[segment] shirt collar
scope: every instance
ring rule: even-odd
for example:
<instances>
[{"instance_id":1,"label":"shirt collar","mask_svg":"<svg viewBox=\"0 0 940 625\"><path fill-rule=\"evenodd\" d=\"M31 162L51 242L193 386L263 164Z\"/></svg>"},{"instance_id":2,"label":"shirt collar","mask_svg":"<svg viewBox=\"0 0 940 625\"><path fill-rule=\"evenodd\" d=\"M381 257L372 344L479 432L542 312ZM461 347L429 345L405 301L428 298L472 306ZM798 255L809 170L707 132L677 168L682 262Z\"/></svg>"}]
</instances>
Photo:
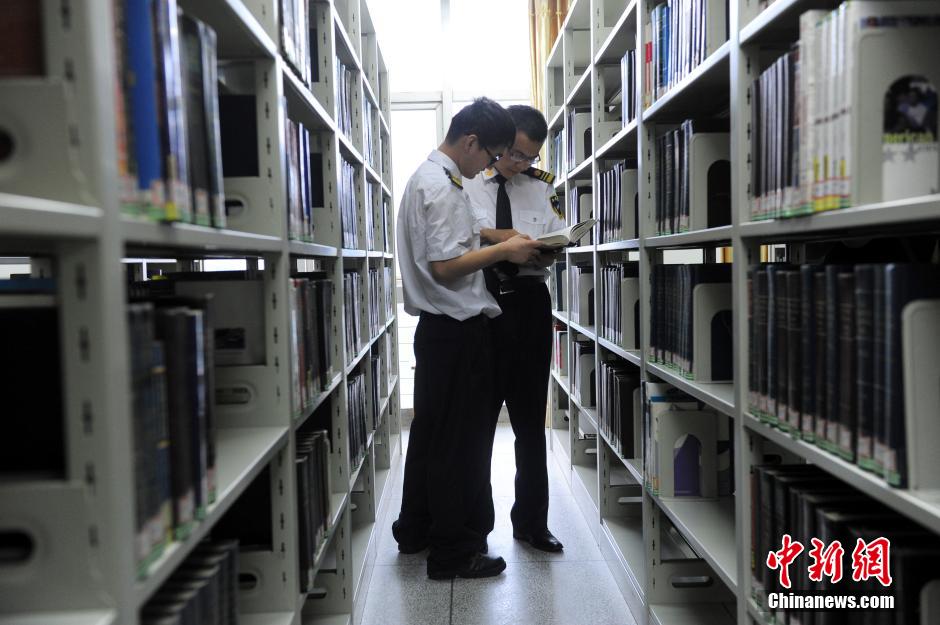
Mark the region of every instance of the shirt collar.
<instances>
[{"instance_id":1,"label":"shirt collar","mask_svg":"<svg viewBox=\"0 0 940 625\"><path fill-rule=\"evenodd\" d=\"M448 170L453 175L460 176L461 172L455 162L449 157L438 149L434 149L428 156L426 159L441 166Z\"/></svg>"},{"instance_id":2,"label":"shirt collar","mask_svg":"<svg viewBox=\"0 0 940 625\"><path fill-rule=\"evenodd\" d=\"M491 167L483 170L482 174L484 182L496 182L496 176L501 174L495 167ZM518 178L518 175L507 178L507 183L512 184L514 179Z\"/></svg>"}]
</instances>

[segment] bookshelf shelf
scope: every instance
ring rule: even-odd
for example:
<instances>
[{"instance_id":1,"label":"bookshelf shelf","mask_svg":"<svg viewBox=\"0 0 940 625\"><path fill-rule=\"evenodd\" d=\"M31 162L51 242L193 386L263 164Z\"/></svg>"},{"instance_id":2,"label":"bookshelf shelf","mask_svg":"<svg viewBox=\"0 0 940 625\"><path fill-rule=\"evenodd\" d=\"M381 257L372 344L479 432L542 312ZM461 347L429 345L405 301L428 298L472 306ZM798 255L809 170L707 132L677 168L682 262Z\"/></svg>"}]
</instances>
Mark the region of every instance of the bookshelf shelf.
<instances>
[{"instance_id":1,"label":"bookshelf shelf","mask_svg":"<svg viewBox=\"0 0 940 625\"><path fill-rule=\"evenodd\" d=\"M863 236L867 234L883 234L890 230L908 229L914 224L929 224L935 228L940 228L940 194L853 207L794 218L746 222L739 225L740 236L745 239L760 239L766 241L823 238L854 236Z\"/></svg>"},{"instance_id":2,"label":"bookshelf shelf","mask_svg":"<svg viewBox=\"0 0 940 625\"><path fill-rule=\"evenodd\" d=\"M582 334L595 341L597 337L594 326L583 326L572 321L569 321L569 326L573 329Z\"/></svg>"},{"instance_id":3,"label":"bookshelf shelf","mask_svg":"<svg viewBox=\"0 0 940 625\"><path fill-rule=\"evenodd\" d=\"M548 122L548 127L550 131L560 128L564 125L564 120L565 106L558 106L547 116Z\"/></svg>"},{"instance_id":4,"label":"bookshelf shelf","mask_svg":"<svg viewBox=\"0 0 940 625\"><path fill-rule=\"evenodd\" d=\"M336 373L331 380L325 389L316 395L314 397L309 406L305 408L304 413L296 419L293 424L295 429L301 427L306 421L332 394L336 390L343 378L343 373Z\"/></svg>"},{"instance_id":5,"label":"bookshelf shelf","mask_svg":"<svg viewBox=\"0 0 940 625\"><path fill-rule=\"evenodd\" d=\"M242 0L180 0L180 7L187 13L210 24L216 30L219 56L223 58L242 58L263 57L274 58L278 56L278 46L255 16Z\"/></svg>"},{"instance_id":6,"label":"bookshelf shelf","mask_svg":"<svg viewBox=\"0 0 940 625\"><path fill-rule=\"evenodd\" d=\"M637 139L636 135L638 127L638 120L633 120L620 130L604 144L597 152L596 159L623 157L632 153L636 153L637 148L636 143Z\"/></svg>"},{"instance_id":7,"label":"bookshelf shelf","mask_svg":"<svg viewBox=\"0 0 940 625\"><path fill-rule=\"evenodd\" d=\"M645 572L645 544L643 540L642 517L605 517L602 522L604 534L614 547L613 551L616 557L621 560L621 565L627 572L634 590L640 597L644 596L646 579Z\"/></svg>"},{"instance_id":8,"label":"bookshelf shelf","mask_svg":"<svg viewBox=\"0 0 940 625\"><path fill-rule=\"evenodd\" d=\"M686 247L703 244L725 243L730 244L733 232L732 225L718 227L675 234L646 237L643 241L644 246L650 248L671 248Z\"/></svg>"},{"instance_id":9,"label":"bookshelf shelf","mask_svg":"<svg viewBox=\"0 0 940 625\"><path fill-rule=\"evenodd\" d=\"M380 259L384 257L384 253L380 251L375 251L371 250L367 252L367 257L373 259Z\"/></svg>"},{"instance_id":10,"label":"bookshelf shelf","mask_svg":"<svg viewBox=\"0 0 940 625\"><path fill-rule=\"evenodd\" d=\"M586 466L578 464L572 464L572 488L575 499L587 517L596 519L599 515L598 506L598 472L596 466ZM596 531L593 526L591 531Z\"/></svg>"},{"instance_id":11,"label":"bookshelf shelf","mask_svg":"<svg viewBox=\"0 0 940 625\"><path fill-rule=\"evenodd\" d=\"M654 497L653 498L700 557L703 558L728 587L733 590L737 590L737 547L735 539L735 520L734 501L730 498L723 498L715 500L689 500Z\"/></svg>"},{"instance_id":12,"label":"bookshelf shelf","mask_svg":"<svg viewBox=\"0 0 940 625\"><path fill-rule=\"evenodd\" d=\"M575 83L568 94L566 95L565 106L568 108L578 105L589 104L591 95L590 90L593 65L589 65Z\"/></svg>"},{"instance_id":13,"label":"bookshelf shelf","mask_svg":"<svg viewBox=\"0 0 940 625\"><path fill-rule=\"evenodd\" d=\"M805 10L817 8L835 8L840 2L833 0L776 0L740 29L740 42L742 46L749 45L783 43L794 41L798 38L799 30L799 16Z\"/></svg>"},{"instance_id":14,"label":"bookshelf shelf","mask_svg":"<svg viewBox=\"0 0 940 625\"><path fill-rule=\"evenodd\" d=\"M352 372L359 364L365 356L369 353L370 349L370 344L366 344L354 357L350 363L345 367L345 372L348 377Z\"/></svg>"},{"instance_id":15,"label":"bookshelf shelf","mask_svg":"<svg viewBox=\"0 0 940 625\"><path fill-rule=\"evenodd\" d=\"M748 598L746 602L748 615L753 618L758 625L773 625L772 619L761 610L753 598Z\"/></svg>"},{"instance_id":16,"label":"bookshelf shelf","mask_svg":"<svg viewBox=\"0 0 940 625\"><path fill-rule=\"evenodd\" d=\"M627 50L632 49L636 36L636 30L637 0L630 0L625 9L599 48L594 58L595 65L618 62Z\"/></svg>"},{"instance_id":17,"label":"bookshelf shelf","mask_svg":"<svg viewBox=\"0 0 940 625\"><path fill-rule=\"evenodd\" d=\"M98 237L102 228L102 210L97 207L6 193L0 193L0 236L29 236L83 238Z\"/></svg>"},{"instance_id":18,"label":"bookshelf shelf","mask_svg":"<svg viewBox=\"0 0 940 625\"><path fill-rule=\"evenodd\" d=\"M393 197L392 196L391 190L388 186L387 183L388 182L383 180L381 183L381 187L384 194L386 196L389 198Z\"/></svg>"},{"instance_id":19,"label":"bookshelf shelf","mask_svg":"<svg viewBox=\"0 0 940 625\"><path fill-rule=\"evenodd\" d=\"M311 130L336 131L335 121L309 89L284 62L280 60L281 72L285 79L285 86L284 93L287 103L288 113L291 118L301 122Z\"/></svg>"},{"instance_id":20,"label":"bookshelf shelf","mask_svg":"<svg viewBox=\"0 0 940 625\"><path fill-rule=\"evenodd\" d=\"M556 191L561 191L564 187L567 181L564 175L557 175L553 186Z\"/></svg>"},{"instance_id":21,"label":"bookshelf shelf","mask_svg":"<svg viewBox=\"0 0 940 625\"><path fill-rule=\"evenodd\" d=\"M368 254L366 250L342 248L342 258L353 258L360 259L367 258Z\"/></svg>"},{"instance_id":22,"label":"bookshelf shelf","mask_svg":"<svg viewBox=\"0 0 940 625\"><path fill-rule=\"evenodd\" d=\"M566 378L561 376L554 368L551 372L552 376L559 385L566 395L570 395L570 392L567 380Z\"/></svg>"},{"instance_id":23,"label":"bookshelf shelf","mask_svg":"<svg viewBox=\"0 0 940 625\"><path fill-rule=\"evenodd\" d=\"M560 455L558 459L570 482L571 456L571 451L570 446L569 433L567 429L562 430L554 429L552 431L553 442L552 440L553 450L557 450Z\"/></svg>"},{"instance_id":24,"label":"bookshelf shelf","mask_svg":"<svg viewBox=\"0 0 940 625\"><path fill-rule=\"evenodd\" d=\"M291 240L289 244L289 252L294 255L301 256L320 257L333 258L337 257L339 253L336 247L329 246L313 243L309 243L301 241Z\"/></svg>"},{"instance_id":25,"label":"bookshelf shelf","mask_svg":"<svg viewBox=\"0 0 940 625\"><path fill-rule=\"evenodd\" d=\"M353 587L357 595L361 592L365 579L366 565L374 546L373 543L373 523L369 523L362 526L353 528L351 533L352 570Z\"/></svg>"},{"instance_id":26,"label":"bookshelf shelf","mask_svg":"<svg viewBox=\"0 0 940 625\"><path fill-rule=\"evenodd\" d=\"M935 532L940 532L940 491L913 491L905 489L896 489L889 486L879 477L802 440L797 440L788 434L762 423L752 415L745 413L743 417L744 425L751 431L818 466L829 473Z\"/></svg>"},{"instance_id":27,"label":"bookshelf shelf","mask_svg":"<svg viewBox=\"0 0 940 625\"><path fill-rule=\"evenodd\" d=\"M590 179L594 157L590 156L579 163L567 173L567 181L576 180Z\"/></svg>"},{"instance_id":28,"label":"bookshelf shelf","mask_svg":"<svg viewBox=\"0 0 940 625\"><path fill-rule=\"evenodd\" d=\"M348 33L347 29L339 15L335 11L333 15L335 31L339 36L337 38L338 45L336 50L337 54L344 63L352 64L356 71L362 74L362 65L360 61L359 56Z\"/></svg>"},{"instance_id":29,"label":"bookshelf shelf","mask_svg":"<svg viewBox=\"0 0 940 625\"><path fill-rule=\"evenodd\" d=\"M722 46L680 82L654 102L643 113L643 122L662 122L681 119L691 114L701 114L718 110L727 103L731 45L726 41ZM705 109L705 102L713 110Z\"/></svg>"},{"instance_id":30,"label":"bookshelf shelf","mask_svg":"<svg viewBox=\"0 0 940 625\"><path fill-rule=\"evenodd\" d=\"M229 253L244 252L264 253L282 251L282 239L278 237L181 223L154 223L137 220L130 217L122 217L125 244L129 246L143 246L160 249L181 249L199 250L205 252L225 252Z\"/></svg>"},{"instance_id":31,"label":"bookshelf shelf","mask_svg":"<svg viewBox=\"0 0 940 625\"><path fill-rule=\"evenodd\" d=\"M590 254L594 251L594 245L586 245L584 246L580 246L570 247L565 250L571 255Z\"/></svg>"},{"instance_id":32,"label":"bookshelf shelf","mask_svg":"<svg viewBox=\"0 0 940 625\"><path fill-rule=\"evenodd\" d=\"M381 184L381 178L379 174L369 163L365 163L364 168L366 172L367 178L371 180L377 184Z\"/></svg>"},{"instance_id":33,"label":"bookshelf shelf","mask_svg":"<svg viewBox=\"0 0 940 625\"><path fill-rule=\"evenodd\" d=\"M639 484L643 484L644 482L642 466L642 460L638 459L626 459L624 462L629 472L635 481Z\"/></svg>"},{"instance_id":34,"label":"bookshelf shelf","mask_svg":"<svg viewBox=\"0 0 940 625\"><path fill-rule=\"evenodd\" d=\"M278 451L286 445L288 430L283 427L240 427L236 428L220 428L217 432L216 448L218 493L216 502L207 511L205 519L198 523L186 540L171 543L160 558L150 567L149 575L135 585L138 606L143 605L155 592L229 508Z\"/></svg>"},{"instance_id":35,"label":"bookshelf shelf","mask_svg":"<svg viewBox=\"0 0 940 625\"><path fill-rule=\"evenodd\" d=\"M333 614L331 615L318 615L310 617L304 615L303 622L304 625L350 625L352 621L349 614Z\"/></svg>"},{"instance_id":36,"label":"bookshelf shelf","mask_svg":"<svg viewBox=\"0 0 940 625\"><path fill-rule=\"evenodd\" d=\"M111 610L78 610L67 612L37 612L26 614L9 614L0 616L0 625L113 625L116 621L116 613Z\"/></svg>"},{"instance_id":37,"label":"bookshelf shelf","mask_svg":"<svg viewBox=\"0 0 940 625\"><path fill-rule=\"evenodd\" d=\"M665 367L646 361L645 366L647 371L680 389L712 408L726 415L735 416L734 393L734 385L730 383L703 383L685 379Z\"/></svg>"},{"instance_id":38,"label":"bookshelf shelf","mask_svg":"<svg viewBox=\"0 0 940 625\"><path fill-rule=\"evenodd\" d=\"M639 351L625 349L613 342L602 337L598 337L598 343L604 348L636 366L640 366L641 362Z\"/></svg>"},{"instance_id":39,"label":"bookshelf shelf","mask_svg":"<svg viewBox=\"0 0 940 625\"><path fill-rule=\"evenodd\" d=\"M363 75L363 89L366 96L370 100L376 111L380 113L380 103L372 84L364 72Z\"/></svg>"},{"instance_id":40,"label":"bookshelf shelf","mask_svg":"<svg viewBox=\"0 0 940 625\"><path fill-rule=\"evenodd\" d=\"M654 604L650 606L651 625L731 625L736 621L731 611L721 603L703 603L681 604Z\"/></svg>"},{"instance_id":41,"label":"bookshelf shelf","mask_svg":"<svg viewBox=\"0 0 940 625\"><path fill-rule=\"evenodd\" d=\"M268 612L270 613L239 614L239 621L240 625L292 625L295 614L292 612Z\"/></svg>"},{"instance_id":42,"label":"bookshelf shelf","mask_svg":"<svg viewBox=\"0 0 940 625\"><path fill-rule=\"evenodd\" d=\"M337 129L336 135L339 140L341 150L346 158L352 161L354 165L363 166L365 162L358 148L353 144L352 140L343 133Z\"/></svg>"},{"instance_id":43,"label":"bookshelf shelf","mask_svg":"<svg viewBox=\"0 0 940 625\"><path fill-rule=\"evenodd\" d=\"M579 407L582 415L584 415L594 430L599 431L597 416L595 408L591 407L581 406L579 401L572 397L572 402Z\"/></svg>"},{"instance_id":44,"label":"bookshelf shelf","mask_svg":"<svg viewBox=\"0 0 940 625\"><path fill-rule=\"evenodd\" d=\"M636 250L640 248L640 239L627 239L629 240L615 241L597 245L597 252L610 252L632 250Z\"/></svg>"},{"instance_id":45,"label":"bookshelf shelf","mask_svg":"<svg viewBox=\"0 0 940 625\"><path fill-rule=\"evenodd\" d=\"M552 312L553 317L558 320L567 325L569 323L568 316L566 312L553 309Z\"/></svg>"},{"instance_id":46,"label":"bookshelf shelf","mask_svg":"<svg viewBox=\"0 0 940 625\"><path fill-rule=\"evenodd\" d=\"M383 258L387 260L391 260L394 258L393 254L389 253L390 252L386 252L383 254Z\"/></svg>"}]
</instances>

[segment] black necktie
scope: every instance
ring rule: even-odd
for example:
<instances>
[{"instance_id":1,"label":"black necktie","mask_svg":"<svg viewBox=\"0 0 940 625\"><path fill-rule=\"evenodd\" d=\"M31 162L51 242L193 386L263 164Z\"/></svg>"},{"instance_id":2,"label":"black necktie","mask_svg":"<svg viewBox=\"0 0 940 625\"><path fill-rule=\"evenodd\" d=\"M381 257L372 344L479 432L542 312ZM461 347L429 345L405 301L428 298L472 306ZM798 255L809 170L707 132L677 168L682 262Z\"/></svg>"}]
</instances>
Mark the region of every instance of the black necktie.
<instances>
[{"instance_id":1,"label":"black necktie","mask_svg":"<svg viewBox=\"0 0 940 625\"><path fill-rule=\"evenodd\" d=\"M506 187L507 179L498 173L493 179L498 183L495 226L496 229L512 229L511 203ZM518 274L518 265L508 261L501 261L484 270L487 287L495 296L499 293L499 285L509 279Z\"/></svg>"}]
</instances>

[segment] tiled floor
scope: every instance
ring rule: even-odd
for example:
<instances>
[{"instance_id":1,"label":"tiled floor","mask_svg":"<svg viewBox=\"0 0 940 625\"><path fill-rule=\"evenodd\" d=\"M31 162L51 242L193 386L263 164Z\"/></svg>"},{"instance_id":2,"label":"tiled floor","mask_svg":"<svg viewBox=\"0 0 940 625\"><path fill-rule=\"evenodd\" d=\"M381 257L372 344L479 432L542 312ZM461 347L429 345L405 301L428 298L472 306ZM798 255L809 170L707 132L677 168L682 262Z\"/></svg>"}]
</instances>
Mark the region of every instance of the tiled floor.
<instances>
[{"instance_id":1,"label":"tiled floor","mask_svg":"<svg viewBox=\"0 0 940 625\"><path fill-rule=\"evenodd\" d=\"M513 500L514 457L512 430L503 423L498 428L493 459L493 486L497 517L495 530L489 537L490 553L506 558L508 569L499 577L481 580L458 579L451 582L433 582L426 577L425 553L411 556L399 554L389 526L400 510L401 480L397 475L392 487L388 518L383 520L375 567L365 604L362 625L636 625L553 457L549 456L550 503L549 526L566 547L562 554L548 554L513 540L509 515Z\"/></svg>"}]
</instances>

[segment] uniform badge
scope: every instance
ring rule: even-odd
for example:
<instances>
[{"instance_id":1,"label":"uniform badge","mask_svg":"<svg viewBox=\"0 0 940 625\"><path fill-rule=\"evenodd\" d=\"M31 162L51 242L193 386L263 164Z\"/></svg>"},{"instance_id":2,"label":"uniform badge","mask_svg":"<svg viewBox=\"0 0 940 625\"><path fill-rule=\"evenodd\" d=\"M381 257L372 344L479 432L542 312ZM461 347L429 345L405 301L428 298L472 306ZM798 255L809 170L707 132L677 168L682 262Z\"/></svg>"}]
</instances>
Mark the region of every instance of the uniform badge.
<instances>
[{"instance_id":1,"label":"uniform badge","mask_svg":"<svg viewBox=\"0 0 940 625\"><path fill-rule=\"evenodd\" d=\"M557 194L553 194L550 199L551 208L554 213L559 219L564 220L565 218L564 210L561 206L560 199Z\"/></svg>"},{"instance_id":2,"label":"uniform badge","mask_svg":"<svg viewBox=\"0 0 940 625\"><path fill-rule=\"evenodd\" d=\"M463 189L462 181L460 177L452 173L448 169L442 168L452 184L459 189Z\"/></svg>"}]
</instances>

